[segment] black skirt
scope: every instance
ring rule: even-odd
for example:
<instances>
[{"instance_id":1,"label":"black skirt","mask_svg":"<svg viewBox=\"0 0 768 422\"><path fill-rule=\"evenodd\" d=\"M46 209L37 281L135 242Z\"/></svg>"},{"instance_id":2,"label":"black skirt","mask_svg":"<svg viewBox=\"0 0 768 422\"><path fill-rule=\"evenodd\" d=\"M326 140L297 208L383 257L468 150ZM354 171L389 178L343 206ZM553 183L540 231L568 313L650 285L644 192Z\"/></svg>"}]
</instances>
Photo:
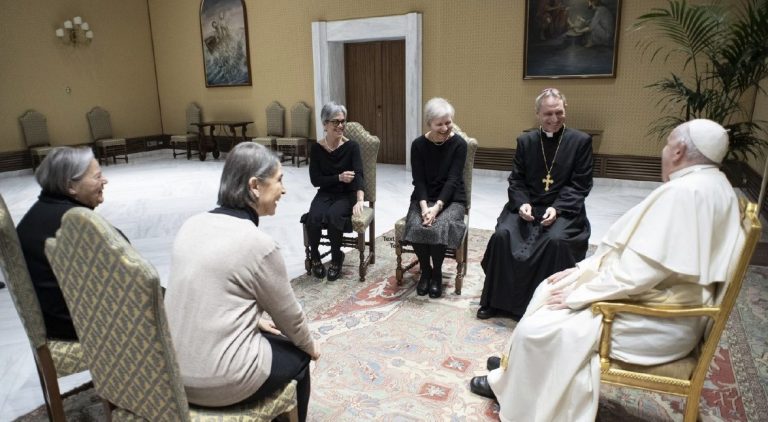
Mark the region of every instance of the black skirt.
<instances>
[{"instance_id":1,"label":"black skirt","mask_svg":"<svg viewBox=\"0 0 768 422\"><path fill-rule=\"evenodd\" d=\"M426 227L422 225L421 211L418 201L412 201L407 216L404 230L403 239L406 243L411 243L441 245L447 246L448 248L455 249L461 244L466 230L466 225L464 224L465 206L463 203L453 202L438 215L431 227ZM432 206L435 202L428 202L428 206Z\"/></svg>"},{"instance_id":2,"label":"black skirt","mask_svg":"<svg viewBox=\"0 0 768 422\"><path fill-rule=\"evenodd\" d=\"M352 225L351 221L352 209L356 201L356 192L342 193L330 193L318 191L311 204L309 212L301 217L301 223L311 225L319 226L327 228L332 227L345 233L352 232Z\"/></svg>"}]
</instances>

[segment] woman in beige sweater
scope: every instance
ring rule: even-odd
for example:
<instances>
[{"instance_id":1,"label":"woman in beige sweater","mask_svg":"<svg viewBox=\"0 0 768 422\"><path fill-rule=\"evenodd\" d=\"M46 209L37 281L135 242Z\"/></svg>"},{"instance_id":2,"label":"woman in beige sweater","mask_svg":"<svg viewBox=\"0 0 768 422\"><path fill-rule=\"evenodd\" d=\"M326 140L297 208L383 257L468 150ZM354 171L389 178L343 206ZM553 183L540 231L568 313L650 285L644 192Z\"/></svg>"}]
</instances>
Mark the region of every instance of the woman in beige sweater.
<instances>
[{"instance_id":1,"label":"woman in beige sweater","mask_svg":"<svg viewBox=\"0 0 768 422\"><path fill-rule=\"evenodd\" d=\"M310 334L306 317L294 295L278 245L258 227L260 217L274 214L277 203L285 190L282 184L282 167L275 154L257 143L240 143L229 153L223 169L218 198L219 208L192 217L185 222L176 237L173 248L171 275L165 298L169 326L177 354L183 382L190 402L201 406L224 406L265 397L294 379L298 381L297 394L300 420L305 420L310 392L309 361L319 358L319 352ZM274 323L261 320L264 311L270 315Z\"/></svg>"}]
</instances>

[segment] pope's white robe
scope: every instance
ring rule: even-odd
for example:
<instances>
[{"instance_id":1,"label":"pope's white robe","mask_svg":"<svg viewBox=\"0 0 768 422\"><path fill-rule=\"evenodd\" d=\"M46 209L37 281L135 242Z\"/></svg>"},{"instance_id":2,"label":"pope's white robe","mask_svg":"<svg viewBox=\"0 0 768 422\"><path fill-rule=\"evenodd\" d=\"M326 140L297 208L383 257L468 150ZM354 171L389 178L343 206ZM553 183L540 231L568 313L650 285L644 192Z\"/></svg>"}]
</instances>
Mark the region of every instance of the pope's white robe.
<instances>
[{"instance_id":1,"label":"pope's white robe","mask_svg":"<svg viewBox=\"0 0 768 422\"><path fill-rule=\"evenodd\" d=\"M488 382L499 400L501 421L531 422L538 421L595 421L599 398L600 368L597 350L602 320L588 308L591 303L604 300L629 300L643 303L692 305L712 302L713 283L725 281L732 254L741 237L738 201L726 177L714 166L698 165L679 170L670 176L670 181L662 185L618 220L607 233L594 255L577 264L578 269L556 284L541 282L523 318L512 333L507 369L500 368L489 373ZM612 357L628 362L644 365L664 363L686 356L698 342L706 321L702 318L659 319L648 317L622 315L614 319ZM544 303L552 289L566 289L568 309L550 310Z\"/></svg>"}]
</instances>

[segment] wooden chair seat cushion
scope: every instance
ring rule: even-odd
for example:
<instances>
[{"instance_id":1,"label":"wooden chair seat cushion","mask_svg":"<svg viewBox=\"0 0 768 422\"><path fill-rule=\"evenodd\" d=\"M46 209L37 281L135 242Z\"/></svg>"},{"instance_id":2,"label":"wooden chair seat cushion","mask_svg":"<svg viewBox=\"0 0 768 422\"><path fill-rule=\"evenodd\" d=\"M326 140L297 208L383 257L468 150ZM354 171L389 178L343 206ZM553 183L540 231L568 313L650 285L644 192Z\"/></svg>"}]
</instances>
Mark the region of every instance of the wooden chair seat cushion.
<instances>
[{"instance_id":1,"label":"wooden chair seat cushion","mask_svg":"<svg viewBox=\"0 0 768 422\"><path fill-rule=\"evenodd\" d=\"M258 143L266 145L270 145L277 140L277 137L271 136L268 136L264 137L260 137L252 138L252 141Z\"/></svg>"},{"instance_id":2,"label":"wooden chair seat cushion","mask_svg":"<svg viewBox=\"0 0 768 422\"><path fill-rule=\"evenodd\" d=\"M84 357L83 351L80 343L75 341L49 340L47 344L51 353L52 359L56 368L57 375L61 377L88 370Z\"/></svg>"},{"instance_id":3,"label":"wooden chair seat cushion","mask_svg":"<svg viewBox=\"0 0 768 422\"><path fill-rule=\"evenodd\" d=\"M42 157L47 155L54 148L51 146L38 146L36 147L31 147L30 149L30 153L34 155Z\"/></svg>"},{"instance_id":4,"label":"wooden chair seat cushion","mask_svg":"<svg viewBox=\"0 0 768 422\"><path fill-rule=\"evenodd\" d=\"M108 139L102 139L95 141L95 144L100 147L108 147L113 146L126 145L126 140L123 138L112 138Z\"/></svg>"},{"instance_id":5,"label":"wooden chair seat cushion","mask_svg":"<svg viewBox=\"0 0 768 422\"><path fill-rule=\"evenodd\" d=\"M364 207L360 216L353 215L351 219L353 230L358 233L364 235L365 232L370 225L374 218L374 210L368 207Z\"/></svg>"},{"instance_id":6,"label":"wooden chair seat cushion","mask_svg":"<svg viewBox=\"0 0 768 422\"><path fill-rule=\"evenodd\" d=\"M619 370L642 373L655 376L667 377L681 379L690 379L699 360L693 351L692 353L685 357L668 363L657 365L648 366L633 364L617 360L612 360L609 372L614 369Z\"/></svg>"},{"instance_id":7,"label":"wooden chair seat cushion","mask_svg":"<svg viewBox=\"0 0 768 422\"><path fill-rule=\"evenodd\" d=\"M185 143L195 141L197 140L197 134L193 134L189 133L190 134L178 135L172 135L170 139L170 142L174 144L181 143Z\"/></svg>"},{"instance_id":8,"label":"wooden chair seat cushion","mask_svg":"<svg viewBox=\"0 0 768 422\"><path fill-rule=\"evenodd\" d=\"M307 139L306 138L298 137L289 137L287 138L278 138L277 137L276 142L278 146L291 145L295 145L299 142L301 141L305 141L306 143Z\"/></svg>"}]
</instances>

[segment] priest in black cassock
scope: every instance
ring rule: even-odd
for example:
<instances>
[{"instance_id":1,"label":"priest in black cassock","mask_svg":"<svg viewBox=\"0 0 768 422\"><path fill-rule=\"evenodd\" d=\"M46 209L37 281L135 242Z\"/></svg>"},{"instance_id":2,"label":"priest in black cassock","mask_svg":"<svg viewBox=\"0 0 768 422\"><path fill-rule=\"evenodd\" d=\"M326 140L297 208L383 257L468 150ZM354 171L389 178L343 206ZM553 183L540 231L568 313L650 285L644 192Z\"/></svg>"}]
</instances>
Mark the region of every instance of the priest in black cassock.
<instances>
[{"instance_id":1,"label":"priest in black cassock","mask_svg":"<svg viewBox=\"0 0 768 422\"><path fill-rule=\"evenodd\" d=\"M481 264L486 276L477 316L481 320L492 317L502 311L517 321L522 316L538 284L553 273L571 267L586 256L590 234L590 227L585 208L585 199L593 185L592 139L590 135L565 126L566 98L557 89L547 88L535 100L535 110L540 126L538 130L527 132L518 137L512 172L509 177L508 201L498 218L495 232L490 239Z\"/></svg>"}]
</instances>

